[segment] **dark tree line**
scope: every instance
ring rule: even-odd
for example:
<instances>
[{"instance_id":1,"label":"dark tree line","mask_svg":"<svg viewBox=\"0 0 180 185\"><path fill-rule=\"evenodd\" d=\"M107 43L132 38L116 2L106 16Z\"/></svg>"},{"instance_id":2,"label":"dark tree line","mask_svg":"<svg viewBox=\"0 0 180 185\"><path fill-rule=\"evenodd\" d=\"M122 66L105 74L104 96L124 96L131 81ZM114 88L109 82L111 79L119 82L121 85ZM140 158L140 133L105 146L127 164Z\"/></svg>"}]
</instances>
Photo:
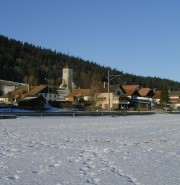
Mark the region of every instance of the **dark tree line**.
<instances>
[{"instance_id":1,"label":"dark tree line","mask_svg":"<svg viewBox=\"0 0 180 185\"><path fill-rule=\"evenodd\" d=\"M120 74L123 76L116 81L122 85L127 84L139 84L144 87L155 88L161 90L164 83L168 84L171 90L180 90L180 83L172 81L167 79L163 79L155 77L145 77L124 73L115 69L108 67L101 66L91 61L86 61L78 57L71 56L58 52L36 46L25 42L25 43L8 38L4 36L0 35L0 67L1 65L0 79L7 80L22 82L28 82L33 85L40 84L45 84L46 82L45 78L48 78L52 85L60 85L62 81L62 70L64 66L68 64L72 68L74 72L74 81L76 85L82 88L92 88L99 82L107 81L107 71L110 70L110 74Z\"/></svg>"}]
</instances>

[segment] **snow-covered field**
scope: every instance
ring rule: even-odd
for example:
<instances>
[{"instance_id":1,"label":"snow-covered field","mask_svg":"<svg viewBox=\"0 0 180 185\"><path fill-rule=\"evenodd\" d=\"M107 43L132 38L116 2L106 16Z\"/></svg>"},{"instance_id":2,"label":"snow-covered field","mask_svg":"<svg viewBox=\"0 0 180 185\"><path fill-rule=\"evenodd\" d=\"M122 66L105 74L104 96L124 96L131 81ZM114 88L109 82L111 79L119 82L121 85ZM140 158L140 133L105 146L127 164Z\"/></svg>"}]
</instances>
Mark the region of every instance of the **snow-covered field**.
<instances>
[{"instance_id":1,"label":"snow-covered field","mask_svg":"<svg viewBox=\"0 0 180 185\"><path fill-rule=\"evenodd\" d=\"M0 185L83 185L87 184L112 185L180 185L180 115L161 114L161 115L115 117L43 117L22 117L10 120L0 120Z\"/></svg>"}]
</instances>

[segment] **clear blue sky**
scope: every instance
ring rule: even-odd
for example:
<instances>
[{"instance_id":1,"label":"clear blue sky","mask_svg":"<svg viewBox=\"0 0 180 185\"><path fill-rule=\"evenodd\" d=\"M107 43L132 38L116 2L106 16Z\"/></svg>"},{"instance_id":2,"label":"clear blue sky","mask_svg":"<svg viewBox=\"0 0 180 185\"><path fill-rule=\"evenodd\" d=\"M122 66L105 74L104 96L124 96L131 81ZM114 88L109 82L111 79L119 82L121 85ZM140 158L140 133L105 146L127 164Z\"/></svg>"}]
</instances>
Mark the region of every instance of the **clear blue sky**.
<instances>
[{"instance_id":1,"label":"clear blue sky","mask_svg":"<svg viewBox=\"0 0 180 185\"><path fill-rule=\"evenodd\" d=\"M95 62L98 64L111 67L121 71L138 75L166 78L180 82L180 0L0 0L0 34L22 41L27 42L64 53L87 60Z\"/></svg>"}]
</instances>

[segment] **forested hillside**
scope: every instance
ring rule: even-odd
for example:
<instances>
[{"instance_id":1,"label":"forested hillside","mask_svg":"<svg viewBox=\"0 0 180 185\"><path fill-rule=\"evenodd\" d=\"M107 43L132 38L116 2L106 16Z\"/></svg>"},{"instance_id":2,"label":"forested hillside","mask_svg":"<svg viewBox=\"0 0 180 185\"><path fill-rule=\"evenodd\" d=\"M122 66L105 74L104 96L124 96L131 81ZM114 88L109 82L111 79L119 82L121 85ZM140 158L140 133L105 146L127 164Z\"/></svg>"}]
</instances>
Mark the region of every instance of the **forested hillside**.
<instances>
[{"instance_id":1,"label":"forested hillside","mask_svg":"<svg viewBox=\"0 0 180 185\"><path fill-rule=\"evenodd\" d=\"M171 90L180 90L180 83L172 81L167 79L163 79L155 77L146 77L138 76L122 72L115 69L112 69L109 67L100 66L94 62L84 60L78 57L69 56L49 49L45 49L28 43L24 43L13 39L10 39L4 36L0 35L0 64L1 68L0 75L0 79L7 80L22 82L27 82L33 85L40 84L44 84L48 82L44 79L48 77L50 85L60 85L62 80L62 70L64 66L68 64L72 68L74 72L74 80L75 84L82 88L90 88L94 87L99 82L107 81L108 70L110 70L110 74L120 74L122 75L118 82L123 85L124 83L129 84L139 84L145 87L155 88L161 90L163 84L167 82Z\"/></svg>"}]
</instances>

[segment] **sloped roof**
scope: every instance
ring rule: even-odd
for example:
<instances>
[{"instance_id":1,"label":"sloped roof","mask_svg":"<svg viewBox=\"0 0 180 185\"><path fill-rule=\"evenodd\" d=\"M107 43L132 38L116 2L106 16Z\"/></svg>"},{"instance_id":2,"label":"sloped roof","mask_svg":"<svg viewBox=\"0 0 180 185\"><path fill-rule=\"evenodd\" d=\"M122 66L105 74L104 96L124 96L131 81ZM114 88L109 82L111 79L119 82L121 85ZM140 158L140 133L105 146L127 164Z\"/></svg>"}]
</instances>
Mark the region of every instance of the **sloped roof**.
<instances>
[{"instance_id":1,"label":"sloped roof","mask_svg":"<svg viewBox=\"0 0 180 185\"><path fill-rule=\"evenodd\" d=\"M15 89L16 90L11 91L11 95L13 96L23 94L27 92L28 91L28 87L26 86L22 86Z\"/></svg>"},{"instance_id":2,"label":"sloped roof","mask_svg":"<svg viewBox=\"0 0 180 185\"><path fill-rule=\"evenodd\" d=\"M153 91L155 95L153 97L156 99L160 99L161 91Z\"/></svg>"},{"instance_id":3,"label":"sloped roof","mask_svg":"<svg viewBox=\"0 0 180 185\"><path fill-rule=\"evenodd\" d=\"M124 88L120 85L114 84L116 85L110 85L110 92L114 92L117 88L120 88L124 93L125 94L126 93Z\"/></svg>"},{"instance_id":4,"label":"sloped roof","mask_svg":"<svg viewBox=\"0 0 180 185\"><path fill-rule=\"evenodd\" d=\"M127 96L130 96L134 94L135 92L139 94L137 90L137 87L138 89L139 85L124 85L123 87L125 91Z\"/></svg>"},{"instance_id":5,"label":"sloped roof","mask_svg":"<svg viewBox=\"0 0 180 185\"><path fill-rule=\"evenodd\" d=\"M126 93L124 89L121 85L117 84L110 84L109 87L109 91L110 93L115 91L117 88L121 88L124 93ZM104 84L101 84L96 87L98 93L107 93L108 92L108 88L107 84L105 88L104 89Z\"/></svg>"},{"instance_id":6,"label":"sloped roof","mask_svg":"<svg viewBox=\"0 0 180 185\"><path fill-rule=\"evenodd\" d=\"M125 91L127 90L128 91L133 91L138 90L136 89L140 86L138 85L125 85L122 87L126 90Z\"/></svg>"},{"instance_id":7,"label":"sloped roof","mask_svg":"<svg viewBox=\"0 0 180 185\"><path fill-rule=\"evenodd\" d=\"M25 92L25 97L30 96L35 96L36 95L46 88L47 88L47 85L38 85L40 86L36 86L31 89L30 88L30 92L29 90L26 94Z\"/></svg>"},{"instance_id":8,"label":"sloped roof","mask_svg":"<svg viewBox=\"0 0 180 185\"><path fill-rule=\"evenodd\" d=\"M66 97L68 98L80 95L81 96L94 96L94 93L92 89L75 89Z\"/></svg>"},{"instance_id":9,"label":"sloped roof","mask_svg":"<svg viewBox=\"0 0 180 185\"><path fill-rule=\"evenodd\" d=\"M145 96L149 95L147 94L151 92L154 93L152 89L148 88L141 88L139 91L139 93L140 95L145 97Z\"/></svg>"},{"instance_id":10,"label":"sloped roof","mask_svg":"<svg viewBox=\"0 0 180 185\"><path fill-rule=\"evenodd\" d=\"M31 96L35 96L39 93L46 88L47 88L47 85L39 85L41 86L36 86L32 88L28 91L28 87L26 86L22 86L12 91L11 92L11 96L13 96L15 98L23 98Z\"/></svg>"},{"instance_id":11,"label":"sloped roof","mask_svg":"<svg viewBox=\"0 0 180 185\"><path fill-rule=\"evenodd\" d=\"M126 94L127 96L131 96L134 92L134 90L127 90L126 88L125 92L126 90Z\"/></svg>"},{"instance_id":12,"label":"sloped roof","mask_svg":"<svg viewBox=\"0 0 180 185\"><path fill-rule=\"evenodd\" d=\"M180 96L180 91L170 91L169 94L171 96Z\"/></svg>"}]
</instances>

